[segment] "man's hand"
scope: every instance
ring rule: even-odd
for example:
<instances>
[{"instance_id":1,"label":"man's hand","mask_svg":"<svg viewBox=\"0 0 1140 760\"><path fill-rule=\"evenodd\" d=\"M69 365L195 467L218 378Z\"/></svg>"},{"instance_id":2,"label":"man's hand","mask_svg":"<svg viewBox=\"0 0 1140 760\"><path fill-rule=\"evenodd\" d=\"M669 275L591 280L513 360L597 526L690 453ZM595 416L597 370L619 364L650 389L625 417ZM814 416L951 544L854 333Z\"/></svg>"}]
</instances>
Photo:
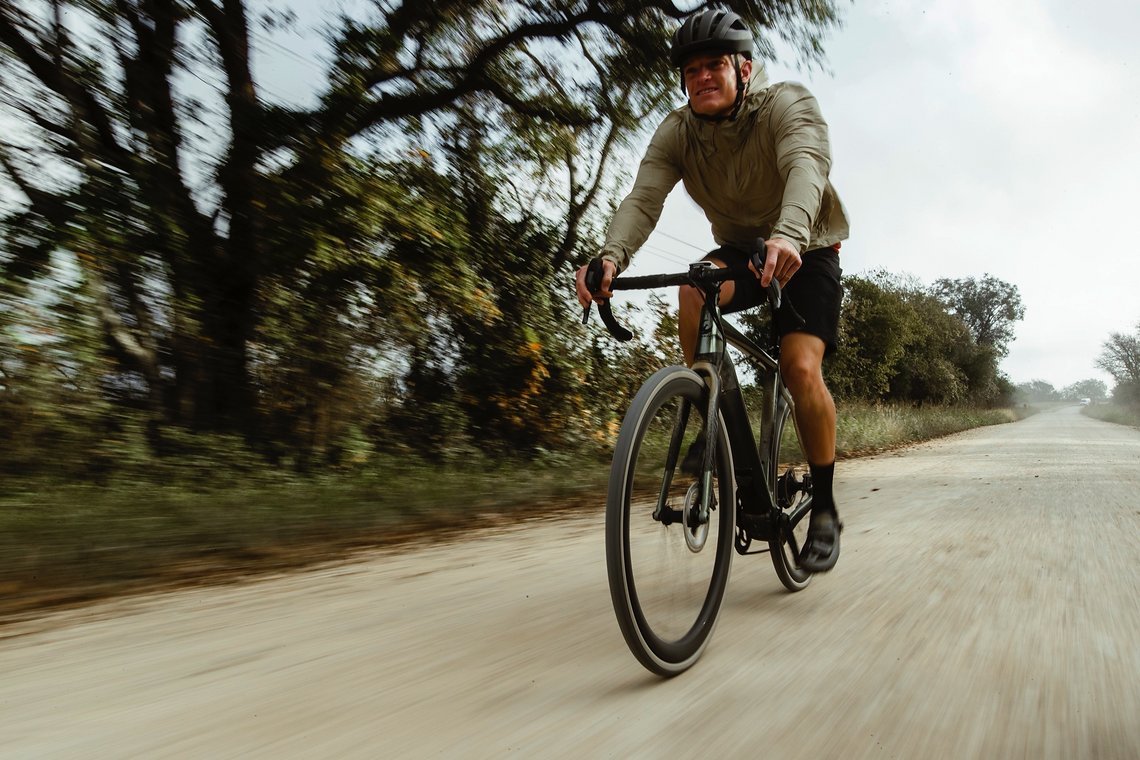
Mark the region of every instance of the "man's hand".
<instances>
[{"instance_id":1,"label":"man's hand","mask_svg":"<svg viewBox=\"0 0 1140 760\"><path fill-rule=\"evenodd\" d=\"M614 295L610 291L611 283L617 272L615 264L608 260L602 260L602 279L599 292L596 294L599 300L607 300ZM585 279L588 265L584 265L577 270L576 277L576 287L577 295L580 305L585 309L593 302L594 296L586 287Z\"/></svg>"},{"instance_id":2,"label":"man's hand","mask_svg":"<svg viewBox=\"0 0 1140 760\"><path fill-rule=\"evenodd\" d=\"M787 240L780 238L772 238L765 241L766 251L766 258L762 272L757 272L751 264L748 265L760 279L762 286L766 288L775 278L783 288L801 266L802 259L797 247Z\"/></svg>"}]
</instances>

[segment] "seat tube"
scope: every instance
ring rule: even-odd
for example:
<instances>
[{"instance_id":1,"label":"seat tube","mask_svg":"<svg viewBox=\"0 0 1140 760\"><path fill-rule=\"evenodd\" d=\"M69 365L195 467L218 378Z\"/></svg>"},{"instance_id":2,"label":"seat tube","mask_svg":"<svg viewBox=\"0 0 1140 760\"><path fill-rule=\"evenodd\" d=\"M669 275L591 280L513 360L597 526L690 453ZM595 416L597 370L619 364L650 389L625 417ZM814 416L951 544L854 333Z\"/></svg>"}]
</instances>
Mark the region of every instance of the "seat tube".
<instances>
[{"instance_id":1,"label":"seat tube","mask_svg":"<svg viewBox=\"0 0 1140 760\"><path fill-rule=\"evenodd\" d=\"M761 412L761 439L759 443L760 455L766 469L765 476L769 475L767 470L771 470L773 464L768 461L774 449L773 430L778 401L777 397L782 389L777 370L772 370L765 373L758 379L762 392L763 404Z\"/></svg>"},{"instance_id":2,"label":"seat tube","mask_svg":"<svg viewBox=\"0 0 1140 760\"><path fill-rule=\"evenodd\" d=\"M696 354L696 361L707 361L718 367L725 347L725 338L719 327L718 321L714 317L711 307L707 306L702 308L700 321Z\"/></svg>"}]
</instances>

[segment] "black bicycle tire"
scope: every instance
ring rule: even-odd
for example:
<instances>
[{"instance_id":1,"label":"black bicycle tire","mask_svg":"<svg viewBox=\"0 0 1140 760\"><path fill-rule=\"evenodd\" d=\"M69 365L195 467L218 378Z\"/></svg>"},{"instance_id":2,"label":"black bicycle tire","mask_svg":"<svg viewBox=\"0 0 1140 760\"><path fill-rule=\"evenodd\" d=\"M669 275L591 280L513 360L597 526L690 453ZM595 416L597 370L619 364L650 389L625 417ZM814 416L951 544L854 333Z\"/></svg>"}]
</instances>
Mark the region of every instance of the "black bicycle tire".
<instances>
[{"instance_id":1,"label":"black bicycle tire","mask_svg":"<svg viewBox=\"0 0 1140 760\"><path fill-rule=\"evenodd\" d=\"M787 543L787 530L793 530L802 519L807 519L810 513L811 497L809 493L804 499L798 501L790 512L785 510L789 518L788 523L781 522L769 541L769 552L776 572L781 582L788 591L793 593L804 590L811 581L812 573L799 567L786 553ZM780 472L780 448L784 430L791 417L791 408L782 398L777 401L768 459L768 475L774 502L777 497L775 492ZM792 429L798 438L798 432L793 422Z\"/></svg>"},{"instance_id":2,"label":"black bicycle tire","mask_svg":"<svg viewBox=\"0 0 1140 760\"><path fill-rule=\"evenodd\" d=\"M653 632L641 611L631 573L629 546L629 518L634 464L651 416L671 397L683 394L698 402L706 395L704 381L692 370L679 366L663 368L649 378L636 395L623 420L615 450L608 488L605 530L607 572L612 602L619 627L630 651L643 666L657 675L671 677L684 672L698 660L708 643L724 600L734 548L735 524L735 490L730 449L722 419L718 427L717 453L720 490L718 497L721 508L715 560L706 597L694 624L682 639L667 643Z\"/></svg>"}]
</instances>

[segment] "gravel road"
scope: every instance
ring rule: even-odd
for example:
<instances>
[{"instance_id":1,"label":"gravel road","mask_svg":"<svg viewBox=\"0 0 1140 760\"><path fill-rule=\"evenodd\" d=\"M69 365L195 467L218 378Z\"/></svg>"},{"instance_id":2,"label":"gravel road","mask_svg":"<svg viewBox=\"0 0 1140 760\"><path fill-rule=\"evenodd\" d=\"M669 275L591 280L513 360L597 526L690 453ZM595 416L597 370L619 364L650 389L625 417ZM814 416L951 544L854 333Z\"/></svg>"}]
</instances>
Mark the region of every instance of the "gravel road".
<instances>
[{"instance_id":1,"label":"gravel road","mask_svg":"<svg viewBox=\"0 0 1140 760\"><path fill-rule=\"evenodd\" d=\"M847 527L839 566L798 595L784 592L766 556L736 558L721 620L703 660L672 681L652 677L629 654L614 622L605 576L601 505L576 516L481 531L466 539L371 553L355 561L258 581L120 599L0 628L0 758L294 758L540 757L545 758L1140 758L1140 432L1087 419L1071 407L1012 424L968 432L893 454L839 464L836 488Z\"/></svg>"}]
</instances>

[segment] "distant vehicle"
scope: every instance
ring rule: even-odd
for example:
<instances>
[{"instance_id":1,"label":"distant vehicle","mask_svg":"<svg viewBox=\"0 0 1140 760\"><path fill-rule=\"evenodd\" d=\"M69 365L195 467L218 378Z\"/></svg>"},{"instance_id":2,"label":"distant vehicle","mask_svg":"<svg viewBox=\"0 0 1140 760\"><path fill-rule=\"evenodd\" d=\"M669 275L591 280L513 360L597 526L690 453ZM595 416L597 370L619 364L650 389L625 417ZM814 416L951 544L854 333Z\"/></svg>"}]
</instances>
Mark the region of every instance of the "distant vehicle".
<instances>
[{"instance_id":1,"label":"distant vehicle","mask_svg":"<svg viewBox=\"0 0 1140 760\"><path fill-rule=\"evenodd\" d=\"M1081 398L1079 402L1081 406L1087 406L1091 404L1091 399L1089 398Z\"/></svg>"}]
</instances>

